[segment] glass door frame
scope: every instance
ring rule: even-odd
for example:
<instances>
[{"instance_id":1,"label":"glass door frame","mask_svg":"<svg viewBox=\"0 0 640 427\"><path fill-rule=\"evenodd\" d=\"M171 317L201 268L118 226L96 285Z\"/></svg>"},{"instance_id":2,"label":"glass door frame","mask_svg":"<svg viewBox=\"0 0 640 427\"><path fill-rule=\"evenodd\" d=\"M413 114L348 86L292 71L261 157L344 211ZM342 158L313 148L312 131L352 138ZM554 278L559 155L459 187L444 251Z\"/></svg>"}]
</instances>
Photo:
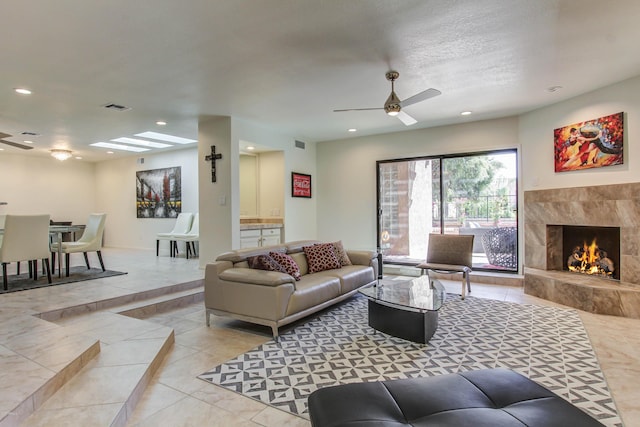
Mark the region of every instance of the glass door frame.
<instances>
[{"instance_id":1,"label":"glass door frame","mask_svg":"<svg viewBox=\"0 0 640 427\"><path fill-rule=\"evenodd\" d=\"M485 156L514 153L515 157L515 223L516 227L515 246L517 264L515 270L503 270L491 268L474 267L474 271L484 271L496 273L496 272L508 274L519 274L521 262L519 243L520 226L519 201L518 148L509 148L505 149L501 149L472 152L438 155L422 156L382 160L376 161L376 228L377 235L376 240L377 249L380 258L384 262L382 255L381 226L382 215L383 213L381 191L381 170L380 166L384 164L415 161L426 160L440 160L439 175L439 204L438 208L440 213L439 222L440 233L444 233L445 229L445 221L444 208L445 200L443 180L443 168L442 163L447 159L466 157ZM397 265L403 265L412 266L415 264L408 262L397 261L391 263Z\"/></svg>"}]
</instances>

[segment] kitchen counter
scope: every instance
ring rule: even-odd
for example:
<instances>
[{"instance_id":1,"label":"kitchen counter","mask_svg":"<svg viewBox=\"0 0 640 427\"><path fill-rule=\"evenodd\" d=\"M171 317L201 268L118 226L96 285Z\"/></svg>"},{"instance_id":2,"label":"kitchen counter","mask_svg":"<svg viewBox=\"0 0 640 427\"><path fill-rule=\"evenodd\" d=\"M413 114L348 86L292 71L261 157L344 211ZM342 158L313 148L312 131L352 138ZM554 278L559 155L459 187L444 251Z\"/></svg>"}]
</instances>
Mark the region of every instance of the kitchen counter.
<instances>
[{"instance_id":1,"label":"kitchen counter","mask_svg":"<svg viewBox=\"0 0 640 427\"><path fill-rule=\"evenodd\" d=\"M246 223L244 224L240 224L240 230L245 230L266 229L279 228L283 228L283 224L279 223Z\"/></svg>"}]
</instances>

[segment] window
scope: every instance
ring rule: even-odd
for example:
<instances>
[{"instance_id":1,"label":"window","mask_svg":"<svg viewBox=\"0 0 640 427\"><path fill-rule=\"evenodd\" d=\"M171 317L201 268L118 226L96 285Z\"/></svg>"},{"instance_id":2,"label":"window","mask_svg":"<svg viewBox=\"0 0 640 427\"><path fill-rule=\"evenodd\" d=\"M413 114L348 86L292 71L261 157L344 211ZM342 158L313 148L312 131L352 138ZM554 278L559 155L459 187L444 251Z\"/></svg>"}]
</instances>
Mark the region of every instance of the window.
<instances>
[{"instance_id":1,"label":"window","mask_svg":"<svg viewBox=\"0 0 640 427\"><path fill-rule=\"evenodd\" d=\"M414 265L427 257L428 233L474 234L474 269L493 271L517 272L517 193L516 150L497 151L450 156L439 156L382 161L377 161L378 183L378 244L382 252L385 262Z\"/></svg>"}]
</instances>

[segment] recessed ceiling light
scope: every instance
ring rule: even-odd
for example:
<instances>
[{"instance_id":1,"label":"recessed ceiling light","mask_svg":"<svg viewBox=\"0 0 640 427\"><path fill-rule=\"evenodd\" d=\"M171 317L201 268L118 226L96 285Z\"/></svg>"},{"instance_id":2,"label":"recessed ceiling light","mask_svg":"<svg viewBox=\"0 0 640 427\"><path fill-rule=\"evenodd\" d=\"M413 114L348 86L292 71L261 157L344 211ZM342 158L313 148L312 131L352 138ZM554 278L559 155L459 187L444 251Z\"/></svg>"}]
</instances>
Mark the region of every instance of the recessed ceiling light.
<instances>
[{"instance_id":1,"label":"recessed ceiling light","mask_svg":"<svg viewBox=\"0 0 640 427\"><path fill-rule=\"evenodd\" d=\"M23 88L16 88L14 89L16 93L24 95L29 95L33 93L28 89L24 88Z\"/></svg>"},{"instance_id":2,"label":"recessed ceiling light","mask_svg":"<svg viewBox=\"0 0 640 427\"><path fill-rule=\"evenodd\" d=\"M76 156L75 159L80 160L82 160L82 157L80 156Z\"/></svg>"},{"instance_id":3,"label":"recessed ceiling light","mask_svg":"<svg viewBox=\"0 0 640 427\"><path fill-rule=\"evenodd\" d=\"M148 148L137 147L111 143L103 142L98 142L96 143L90 144L91 146L119 150L125 151L140 152L149 151Z\"/></svg>"},{"instance_id":4,"label":"recessed ceiling light","mask_svg":"<svg viewBox=\"0 0 640 427\"><path fill-rule=\"evenodd\" d=\"M114 154L114 152L112 151L107 151L107 154Z\"/></svg>"},{"instance_id":5,"label":"recessed ceiling light","mask_svg":"<svg viewBox=\"0 0 640 427\"><path fill-rule=\"evenodd\" d=\"M253 146L247 146L246 149L249 150L253 150L256 148Z\"/></svg>"},{"instance_id":6,"label":"recessed ceiling light","mask_svg":"<svg viewBox=\"0 0 640 427\"><path fill-rule=\"evenodd\" d=\"M563 86L556 85L554 86L548 87L546 90L547 92L552 93L557 91L563 88L561 87Z\"/></svg>"},{"instance_id":7,"label":"recessed ceiling light","mask_svg":"<svg viewBox=\"0 0 640 427\"><path fill-rule=\"evenodd\" d=\"M157 121L156 124L160 126L165 126L167 123L164 121Z\"/></svg>"},{"instance_id":8,"label":"recessed ceiling light","mask_svg":"<svg viewBox=\"0 0 640 427\"><path fill-rule=\"evenodd\" d=\"M29 144L33 144L33 141L28 140L24 140L23 142Z\"/></svg>"},{"instance_id":9,"label":"recessed ceiling light","mask_svg":"<svg viewBox=\"0 0 640 427\"><path fill-rule=\"evenodd\" d=\"M137 134L134 136L159 140L181 144L185 144L194 143L198 140L189 139L161 133L149 131Z\"/></svg>"},{"instance_id":10,"label":"recessed ceiling light","mask_svg":"<svg viewBox=\"0 0 640 427\"><path fill-rule=\"evenodd\" d=\"M358 130L355 128L352 128L348 129L348 132L355 132Z\"/></svg>"},{"instance_id":11,"label":"recessed ceiling light","mask_svg":"<svg viewBox=\"0 0 640 427\"><path fill-rule=\"evenodd\" d=\"M464 111L460 113L460 114L464 116L472 114L472 112L470 111Z\"/></svg>"},{"instance_id":12,"label":"recessed ceiling light","mask_svg":"<svg viewBox=\"0 0 640 427\"><path fill-rule=\"evenodd\" d=\"M110 141L115 142L124 143L136 145L143 146L151 148L163 148L172 147L172 145L163 143L148 141L137 139L125 137L121 137L119 138L113 139Z\"/></svg>"}]
</instances>

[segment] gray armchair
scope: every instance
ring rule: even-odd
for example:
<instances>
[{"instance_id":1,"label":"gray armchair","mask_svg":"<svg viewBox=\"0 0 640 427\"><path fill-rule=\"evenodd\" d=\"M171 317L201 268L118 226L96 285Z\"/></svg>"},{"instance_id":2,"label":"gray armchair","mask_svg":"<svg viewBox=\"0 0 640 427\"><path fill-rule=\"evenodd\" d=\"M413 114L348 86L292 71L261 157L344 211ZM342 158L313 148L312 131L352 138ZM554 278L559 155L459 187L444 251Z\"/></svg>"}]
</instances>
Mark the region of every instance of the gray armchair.
<instances>
[{"instance_id":1,"label":"gray armchair","mask_svg":"<svg viewBox=\"0 0 640 427\"><path fill-rule=\"evenodd\" d=\"M453 274L462 273L462 285L461 298L465 299L465 291L471 292L470 283L470 274L472 270L473 250L474 235L462 235L440 234L431 233L429 236L428 248L426 261L416 266L421 269L421 273L428 275L430 270L440 273Z\"/></svg>"}]
</instances>

